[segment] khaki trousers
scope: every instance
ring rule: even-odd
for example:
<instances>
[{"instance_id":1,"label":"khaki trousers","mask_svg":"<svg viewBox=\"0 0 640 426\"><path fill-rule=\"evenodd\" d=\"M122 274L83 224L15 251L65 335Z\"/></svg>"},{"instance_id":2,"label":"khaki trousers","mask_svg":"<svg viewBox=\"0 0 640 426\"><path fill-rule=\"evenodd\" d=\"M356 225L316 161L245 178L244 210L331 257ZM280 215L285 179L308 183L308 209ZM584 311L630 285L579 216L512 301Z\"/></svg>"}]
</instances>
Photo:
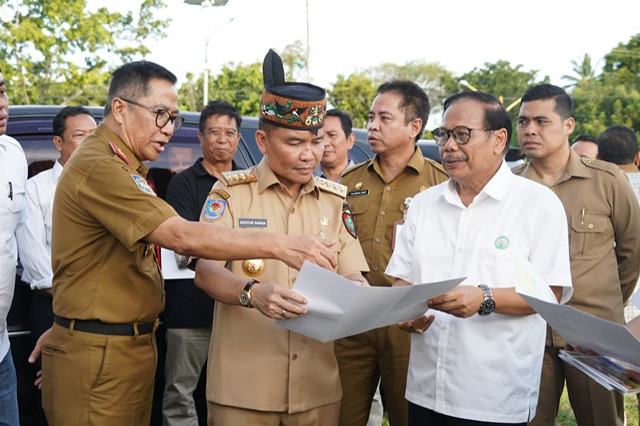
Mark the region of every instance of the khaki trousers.
<instances>
[{"instance_id":1,"label":"khaki trousers","mask_svg":"<svg viewBox=\"0 0 640 426\"><path fill-rule=\"evenodd\" d=\"M609 391L578 370L570 366L559 358L560 347L546 346L543 364L539 399L535 418L528 424L532 426L554 426L565 381L569 398L578 426L623 426L625 417L624 408L624 398L619 392Z\"/></svg>"},{"instance_id":2,"label":"khaki trousers","mask_svg":"<svg viewBox=\"0 0 640 426\"><path fill-rule=\"evenodd\" d=\"M302 412L296 413L266 412L246 409L222 405L208 401L208 426L333 426L337 425L339 411L340 409L340 401L330 404Z\"/></svg>"},{"instance_id":3,"label":"khaki trousers","mask_svg":"<svg viewBox=\"0 0 640 426\"><path fill-rule=\"evenodd\" d=\"M334 345L343 392L339 426L365 426L369 418L372 400L380 379L386 407L391 426L406 426L408 422L408 404L405 398L408 367L411 339L410 334L401 330L395 325L391 325L335 341Z\"/></svg>"},{"instance_id":4,"label":"khaki trousers","mask_svg":"<svg viewBox=\"0 0 640 426\"><path fill-rule=\"evenodd\" d=\"M52 333L42 355L43 377L42 397L44 409L50 426L92 425L125 426L149 425L151 414L157 356L155 333L146 334L135 337L102 335L71 330L54 324Z\"/></svg>"}]
</instances>

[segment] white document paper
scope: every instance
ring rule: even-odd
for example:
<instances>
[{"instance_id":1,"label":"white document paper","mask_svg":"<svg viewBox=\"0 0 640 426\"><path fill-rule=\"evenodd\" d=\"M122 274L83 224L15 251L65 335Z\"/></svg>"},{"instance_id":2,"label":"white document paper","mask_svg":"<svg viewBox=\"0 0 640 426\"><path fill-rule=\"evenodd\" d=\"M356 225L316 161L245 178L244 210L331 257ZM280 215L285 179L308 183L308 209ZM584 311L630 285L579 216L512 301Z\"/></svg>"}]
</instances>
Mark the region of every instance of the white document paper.
<instances>
[{"instance_id":1,"label":"white document paper","mask_svg":"<svg viewBox=\"0 0 640 426\"><path fill-rule=\"evenodd\" d=\"M311 263L305 262L296 280L293 290L304 296L308 302L306 306L308 313L296 319L276 320L277 325L324 342L330 341L364 332L369 330L418 318L427 311L427 300L447 292L462 282L465 278L458 278L440 282L402 287L362 287L332 272Z\"/></svg>"},{"instance_id":2,"label":"white document paper","mask_svg":"<svg viewBox=\"0 0 640 426\"><path fill-rule=\"evenodd\" d=\"M569 306L550 303L522 294L520 294L534 310L544 318L548 324L558 332L567 342L584 350L590 349L599 354L608 356L636 365L640 366L640 341L623 325L604 320Z\"/></svg>"},{"instance_id":3,"label":"white document paper","mask_svg":"<svg viewBox=\"0 0 640 426\"><path fill-rule=\"evenodd\" d=\"M175 258L175 252L161 247L161 268L163 276L165 280L178 279L193 279L196 273L189 268L179 269Z\"/></svg>"}]
</instances>

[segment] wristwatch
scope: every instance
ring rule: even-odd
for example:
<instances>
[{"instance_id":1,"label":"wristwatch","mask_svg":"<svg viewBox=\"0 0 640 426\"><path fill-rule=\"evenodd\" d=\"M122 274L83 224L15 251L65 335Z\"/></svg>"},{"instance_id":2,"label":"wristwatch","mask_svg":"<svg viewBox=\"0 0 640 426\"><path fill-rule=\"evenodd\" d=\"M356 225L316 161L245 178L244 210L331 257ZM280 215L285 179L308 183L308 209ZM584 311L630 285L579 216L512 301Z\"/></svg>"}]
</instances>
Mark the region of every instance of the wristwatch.
<instances>
[{"instance_id":1,"label":"wristwatch","mask_svg":"<svg viewBox=\"0 0 640 426\"><path fill-rule=\"evenodd\" d=\"M251 301L251 290L254 284L258 283L260 281L254 280L250 280L252 281L247 282L242 291L242 292L239 297L241 305L248 308L252 308Z\"/></svg>"},{"instance_id":2,"label":"wristwatch","mask_svg":"<svg viewBox=\"0 0 640 426\"><path fill-rule=\"evenodd\" d=\"M486 316L494 312L495 308L495 302L492 296L491 289L485 284L481 284L477 286L482 289L484 294L484 299L479 308L478 314L482 316Z\"/></svg>"}]
</instances>

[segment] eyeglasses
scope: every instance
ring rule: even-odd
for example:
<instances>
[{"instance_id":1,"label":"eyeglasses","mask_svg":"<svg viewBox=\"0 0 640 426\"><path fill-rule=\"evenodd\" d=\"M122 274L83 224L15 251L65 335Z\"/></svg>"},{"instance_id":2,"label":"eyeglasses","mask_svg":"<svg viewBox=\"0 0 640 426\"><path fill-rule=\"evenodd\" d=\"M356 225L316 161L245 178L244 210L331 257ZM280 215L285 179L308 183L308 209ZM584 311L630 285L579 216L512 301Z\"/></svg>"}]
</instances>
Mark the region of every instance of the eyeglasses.
<instances>
[{"instance_id":1,"label":"eyeglasses","mask_svg":"<svg viewBox=\"0 0 640 426\"><path fill-rule=\"evenodd\" d=\"M453 136L453 140L460 145L466 144L470 140L472 131L475 130L481 131L486 129L479 129L471 128L464 126L457 126L451 130L446 129L442 127L433 130L432 133L434 139L437 145L441 146L445 146L451 136Z\"/></svg>"},{"instance_id":2,"label":"eyeglasses","mask_svg":"<svg viewBox=\"0 0 640 426\"><path fill-rule=\"evenodd\" d=\"M164 128L170 121L173 125L173 131L176 132L181 128L184 122L184 117L177 115L171 115L167 110L156 108L123 98L119 98L124 102L140 107L144 108L152 112L156 113L155 123L158 128Z\"/></svg>"}]
</instances>

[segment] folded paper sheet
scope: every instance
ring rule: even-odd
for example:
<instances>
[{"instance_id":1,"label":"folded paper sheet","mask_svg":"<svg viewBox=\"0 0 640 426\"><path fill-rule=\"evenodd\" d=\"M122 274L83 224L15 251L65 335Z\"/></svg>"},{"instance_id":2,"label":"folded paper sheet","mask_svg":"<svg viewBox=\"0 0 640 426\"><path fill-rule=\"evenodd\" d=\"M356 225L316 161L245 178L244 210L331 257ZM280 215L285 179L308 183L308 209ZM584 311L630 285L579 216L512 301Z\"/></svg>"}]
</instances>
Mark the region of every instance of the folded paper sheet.
<instances>
[{"instance_id":1,"label":"folded paper sheet","mask_svg":"<svg viewBox=\"0 0 640 426\"><path fill-rule=\"evenodd\" d=\"M640 341L623 325L604 320L569 306L550 303L522 294L520 294L538 314L568 342L573 346L592 350L600 355L606 355L635 365L640 366Z\"/></svg>"},{"instance_id":2,"label":"folded paper sheet","mask_svg":"<svg viewBox=\"0 0 640 426\"><path fill-rule=\"evenodd\" d=\"M373 329L414 319L424 314L427 310L427 300L447 292L465 279L459 278L433 283L391 288L387 287L361 287L349 280L309 262L305 262L297 278L293 290L304 296L307 300L308 313L296 319L276 320L277 325L324 342L330 341L360 333Z\"/></svg>"}]
</instances>

